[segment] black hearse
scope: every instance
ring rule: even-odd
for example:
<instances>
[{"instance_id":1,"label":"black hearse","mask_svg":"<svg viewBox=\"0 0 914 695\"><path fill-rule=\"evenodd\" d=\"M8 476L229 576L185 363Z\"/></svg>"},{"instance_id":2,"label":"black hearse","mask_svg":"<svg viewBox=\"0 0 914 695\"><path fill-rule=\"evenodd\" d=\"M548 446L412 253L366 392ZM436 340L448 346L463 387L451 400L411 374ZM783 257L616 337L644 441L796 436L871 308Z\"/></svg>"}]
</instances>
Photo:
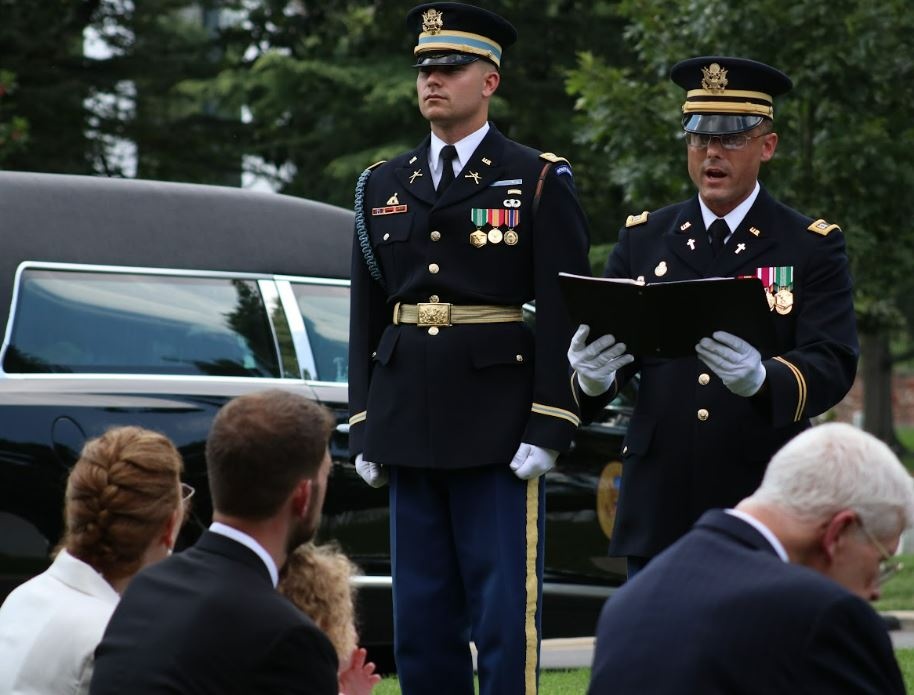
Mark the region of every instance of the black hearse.
<instances>
[{"instance_id":1,"label":"black hearse","mask_svg":"<svg viewBox=\"0 0 914 695\"><path fill-rule=\"evenodd\" d=\"M15 585L43 569L62 530L62 501L66 475L85 441L114 425L135 424L165 432L178 445L185 460L187 480L197 488L192 522L183 529L182 544L191 543L211 519L202 448L217 409L234 395L270 387L290 388L322 402L334 411L339 423L331 445L334 466L324 510L321 537L336 539L366 573L359 580L363 643L379 647L392 642L386 491L364 486L347 457L348 276L353 218L351 211L287 196L211 186L0 171L0 305L4 335L0 355L0 600ZM543 628L546 638L592 635L601 602L623 578L624 566L605 557L621 467L617 460L629 409L619 402L607 410L604 421L582 429L572 450L547 477L546 578Z\"/></svg>"}]
</instances>

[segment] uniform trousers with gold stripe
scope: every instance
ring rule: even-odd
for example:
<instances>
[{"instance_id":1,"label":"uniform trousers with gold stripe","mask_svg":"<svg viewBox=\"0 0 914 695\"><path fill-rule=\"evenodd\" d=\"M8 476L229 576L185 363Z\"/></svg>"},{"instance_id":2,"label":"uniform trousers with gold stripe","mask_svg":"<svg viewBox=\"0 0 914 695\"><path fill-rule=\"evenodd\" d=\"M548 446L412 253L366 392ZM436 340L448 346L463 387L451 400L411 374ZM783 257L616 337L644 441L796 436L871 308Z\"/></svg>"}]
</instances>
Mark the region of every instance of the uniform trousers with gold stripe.
<instances>
[{"instance_id":1,"label":"uniform trousers with gold stripe","mask_svg":"<svg viewBox=\"0 0 914 695\"><path fill-rule=\"evenodd\" d=\"M544 479L518 480L505 461L504 465L445 470L390 466L391 558L394 590L396 657L403 695L463 695L473 692L473 670L469 641L478 647L481 695L521 695L535 692L538 670L544 540Z\"/></svg>"}]
</instances>

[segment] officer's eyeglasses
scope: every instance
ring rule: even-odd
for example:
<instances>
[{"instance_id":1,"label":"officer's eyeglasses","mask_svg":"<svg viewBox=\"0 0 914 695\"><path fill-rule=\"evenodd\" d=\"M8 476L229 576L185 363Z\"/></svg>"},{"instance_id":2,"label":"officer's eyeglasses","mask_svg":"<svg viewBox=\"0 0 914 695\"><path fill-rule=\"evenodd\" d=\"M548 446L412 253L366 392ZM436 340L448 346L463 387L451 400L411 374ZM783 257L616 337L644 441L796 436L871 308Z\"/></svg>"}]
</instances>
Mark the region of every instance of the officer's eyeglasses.
<instances>
[{"instance_id":1,"label":"officer's eyeglasses","mask_svg":"<svg viewBox=\"0 0 914 695\"><path fill-rule=\"evenodd\" d=\"M878 539L872 535L858 518L858 525L867 539L880 554L878 582L881 585L888 581L898 573L904 566L900 559L892 555Z\"/></svg>"},{"instance_id":2,"label":"officer's eyeglasses","mask_svg":"<svg viewBox=\"0 0 914 695\"><path fill-rule=\"evenodd\" d=\"M764 137L767 133L752 136L748 136L740 133L731 134L713 135L685 132L685 140L688 147L694 149L704 149L708 147L713 139L717 139L723 149L731 151L745 149L750 142L757 138Z\"/></svg>"}]
</instances>

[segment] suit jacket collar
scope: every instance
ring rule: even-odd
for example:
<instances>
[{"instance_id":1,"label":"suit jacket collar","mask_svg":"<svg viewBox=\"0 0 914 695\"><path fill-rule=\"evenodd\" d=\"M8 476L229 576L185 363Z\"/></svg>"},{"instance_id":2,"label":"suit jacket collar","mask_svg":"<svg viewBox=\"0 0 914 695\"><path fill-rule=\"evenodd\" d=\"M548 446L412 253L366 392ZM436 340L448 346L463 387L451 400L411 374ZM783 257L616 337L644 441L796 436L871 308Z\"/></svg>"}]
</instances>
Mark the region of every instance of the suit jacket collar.
<instances>
[{"instance_id":1,"label":"suit jacket collar","mask_svg":"<svg viewBox=\"0 0 914 695\"><path fill-rule=\"evenodd\" d=\"M743 545L761 551L769 553L781 561L775 549L761 533L747 522L722 510L715 509L704 513L695 525L695 529L703 529L728 536Z\"/></svg>"},{"instance_id":2,"label":"suit jacket collar","mask_svg":"<svg viewBox=\"0 0 914 695\"><path fill-rule=\"evenodd\" d=\"M404 163L396 169L395 173L403 188L422 201L434 206L445 206L457 203L477 193L499 178L504 171L503 164L503 150L507 140L491 123L488 132L441 198L437 200L428 161L430 134L418 148L406 154Z\"/></svg>"},{"instance_id":3,"label":"suit jacket collar","mask_svg":"<svg viewBox=\"0 0 914 695\"><path fill-rule=\"evenodd\" d=\"M242 544L228 537L207 530L200 537L193 547L204 553L217 555L248 566L262 576L268 585L273 586L269 571L261 558L253 551Z\"/></svg>"},{"instance_id":4,"label":"suit jacket collar","mask_svg":"<svg viewBox=\"0 0 914 695\"><path fill-rule=\"evenodd\" d=\"M730 277L745 267L751 259L768 251L777 241L778 230L771 228L768 216L773 200L764 186L760 186L760 191L754 203L719 255L715 258L712 252L703 220L697 194L683 205L673 226L666 234L667 245L671 252L695 271L704 276Z\"/></svg>"}]
</instances>

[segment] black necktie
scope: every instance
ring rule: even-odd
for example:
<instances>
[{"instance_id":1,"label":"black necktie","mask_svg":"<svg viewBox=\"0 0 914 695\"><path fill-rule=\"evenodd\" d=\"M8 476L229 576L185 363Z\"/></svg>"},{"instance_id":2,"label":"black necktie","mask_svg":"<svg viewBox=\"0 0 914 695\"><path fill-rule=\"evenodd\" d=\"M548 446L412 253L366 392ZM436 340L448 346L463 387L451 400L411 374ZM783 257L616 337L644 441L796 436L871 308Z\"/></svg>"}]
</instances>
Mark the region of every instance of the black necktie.
<instances>
[{"instance_id":1,"label":"black necktie","mask_svg":"<svg viewBox=\"0 0 914 695\"><path fill-rule=\"evenodd\" d=\"M714 256L717 256L722 249L726 238L730 234L730 230L724 219L718 217L711 225L708 230L709 233L711 246Z\"/></svg>"},{"instance_id":2,"label":"black necktie","mask_svg":"<svg viewBox=\"0 0 914 695\"><path fill-rule=\"evenodd\" d=\"M443 172L437 188L437 198L441 196L446 188L453 182L455 178L452 161L458 155L454 145L445 145L440 152L440 157L443 162Z\"/></svg>"}]
</instances>

